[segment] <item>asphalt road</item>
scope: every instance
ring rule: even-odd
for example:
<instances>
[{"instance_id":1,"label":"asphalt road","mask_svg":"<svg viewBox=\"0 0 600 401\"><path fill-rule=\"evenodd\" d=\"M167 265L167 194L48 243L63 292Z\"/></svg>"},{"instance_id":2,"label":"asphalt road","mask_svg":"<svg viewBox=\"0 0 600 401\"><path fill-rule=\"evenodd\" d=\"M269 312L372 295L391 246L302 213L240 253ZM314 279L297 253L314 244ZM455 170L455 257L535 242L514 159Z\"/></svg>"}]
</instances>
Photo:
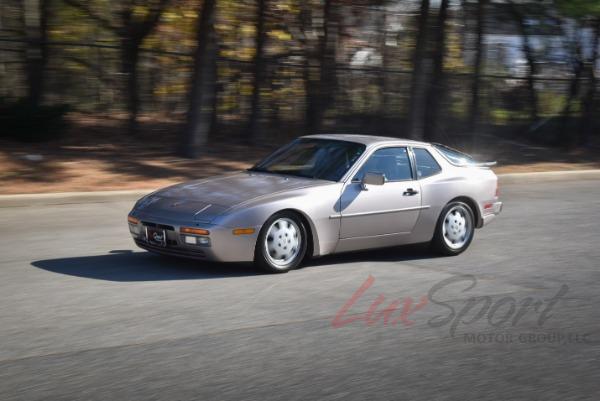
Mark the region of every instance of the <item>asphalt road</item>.
<instances>
[{"instance_id":1,"label":"asphalt road","mask_svg":"<svg viewBox=\"0 0 600 401\"><path fill-rule=\"evenodd\" d=\"M505 208L501 218L477 233L471 248L459 257L435 258L418 246L321 258L307 267L284 275L258 275L250 266L209 264L155 256L136 250L126 228L125 217L130 201L0 208L0 400L126 400L351 399L388 400L411 399L597 400L600 387L600 180L504 186L501 190ZM364 314L380 294L384 297L376 311L389 307L388 322L374 312L368 325ZM362 285L369 287L336 322L335 315Z\"/></svg>"}]
</instances>

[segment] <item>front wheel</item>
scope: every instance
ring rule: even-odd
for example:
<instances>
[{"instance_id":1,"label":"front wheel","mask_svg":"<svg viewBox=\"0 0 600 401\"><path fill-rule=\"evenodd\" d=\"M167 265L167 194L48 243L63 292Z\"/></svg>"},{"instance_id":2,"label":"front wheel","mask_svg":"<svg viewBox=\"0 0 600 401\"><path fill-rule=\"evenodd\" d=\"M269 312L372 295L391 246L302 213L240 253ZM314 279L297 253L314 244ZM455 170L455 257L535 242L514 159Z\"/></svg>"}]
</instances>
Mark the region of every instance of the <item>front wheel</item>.
<instances>
[{"instance_id":1,"label":"front wheel","mask_svg":"<svg viewBox=\"0 0 600 401\"><path fill-rule=\"evenodd\" d=\"M472 210L466 203L460 202L450 202L442 211L438 220L435 233L431 244L433 249L437 252L444 255L457 255L463 252L469 247L474 235L474 215Z\"/></svg>"},{"instance_id":2,"label":"front wheel","mask_svg":"<svg viewBox=\"0 0 600 401\"><path fill-rule=\"evenodd\" d=\"M295 214L287 212L280 212L269 218L262 228L259 234L255 250L255 262L257 266L271 273L283 273L298 267L306 254L308 237L306 229L303 223Z\"/></svg>"}]
</instances>

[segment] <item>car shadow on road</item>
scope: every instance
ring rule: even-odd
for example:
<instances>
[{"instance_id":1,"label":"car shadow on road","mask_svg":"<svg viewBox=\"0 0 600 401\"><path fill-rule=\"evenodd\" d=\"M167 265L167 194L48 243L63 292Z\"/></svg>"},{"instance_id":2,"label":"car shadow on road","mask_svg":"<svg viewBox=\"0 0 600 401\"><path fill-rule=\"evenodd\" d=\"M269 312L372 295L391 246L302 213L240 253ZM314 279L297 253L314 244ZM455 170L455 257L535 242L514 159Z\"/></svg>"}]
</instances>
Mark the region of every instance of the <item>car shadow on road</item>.
<instances>
[{"instance_id":1,"label":"car shadow on road","mask_svg":"<svg viewBox=\"0 0 600 401\"><path fill-rule=\"evenodd\" d=\"M197 280L234 277L254 276L264 274L256 268L250 264L218 263L193 260L157 255L147 252L113 251L103 255L52 259L35 261L30 263L35 267L51 272L85 278L119 282L186 280ZM305 264L306 268L316 268L327 265L341 265L356 262L398 262L425 259L431 259L437 257L424 246L420 245L406 246L345 253L321 257L310 260Z\"/></svg>"},{"instance_id":2,"label":"car shadow on road","mask_svg":"<svg viewBox=\"0 0 600 401\"><path fill-rule=\"evenodd\" d=\"M324 265L335 265L360 262L405 262L414 260L433 259L441 257L431 251L428 244L415 244L413 245L408 245L384 248L360 251L356 251L330 255L310 260L306 265L308 267L316 267Z\"/></svg>"},{"instance_id":3,"label":"car shadow on road","mask_svg":"<svg viewBox=\"0 0 600 401\"><path fill-rule=\"evenodd\" d=\"M260 275L261 273L251 265L245 264L215 263L156 255L146 252L120 251L112 251L107 254L95 256L89 256L42 260L31 262L33 266L51 272L85 278L121 282L183 280L196 280Z\"/></svg>"}]
</instances>

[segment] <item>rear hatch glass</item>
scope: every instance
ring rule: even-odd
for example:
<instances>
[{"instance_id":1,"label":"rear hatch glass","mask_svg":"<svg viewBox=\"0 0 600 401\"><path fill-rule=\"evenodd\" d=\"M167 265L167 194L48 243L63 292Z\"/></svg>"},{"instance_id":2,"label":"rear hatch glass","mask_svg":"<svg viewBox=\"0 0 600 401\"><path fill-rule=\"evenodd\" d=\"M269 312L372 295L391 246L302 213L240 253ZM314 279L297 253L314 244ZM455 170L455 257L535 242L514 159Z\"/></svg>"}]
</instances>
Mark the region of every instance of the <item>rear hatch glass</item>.
<instances>
[{"instance_id":1,"label":"rear hatch glass","mask_svg":"<svg viewBox=\"0 0 600 401\"><path fill-rule=\"evenodd\" d=\"M432 144L440 153L445 158L452 164L458 166L489 167L496 165L496 162L484 162L478 161L474 159L470 155L449 147L445 145L439 144Z\"/></svg>"}]
</instances>

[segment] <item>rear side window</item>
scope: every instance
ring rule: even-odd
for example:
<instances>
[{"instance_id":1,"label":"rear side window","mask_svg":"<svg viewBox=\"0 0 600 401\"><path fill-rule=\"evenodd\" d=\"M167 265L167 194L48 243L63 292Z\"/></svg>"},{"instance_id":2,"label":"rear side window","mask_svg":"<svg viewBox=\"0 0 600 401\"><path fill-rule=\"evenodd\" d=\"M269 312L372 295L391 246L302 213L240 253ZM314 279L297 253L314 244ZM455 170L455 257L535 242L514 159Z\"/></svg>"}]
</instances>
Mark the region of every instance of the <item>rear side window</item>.
<instances>
[{"instance_id":1,"label":"rear side window","mask_svg":"<svg viewBox=\"0 0 600 401\"><path fill-rule=\"evenodd\" d=\"M422 179L436 174L441 171L441 167L433 157L426 149L418 148L413 148L413 153L414 151L417 173L417 178Z\"/></svg>"}]
</instances>

